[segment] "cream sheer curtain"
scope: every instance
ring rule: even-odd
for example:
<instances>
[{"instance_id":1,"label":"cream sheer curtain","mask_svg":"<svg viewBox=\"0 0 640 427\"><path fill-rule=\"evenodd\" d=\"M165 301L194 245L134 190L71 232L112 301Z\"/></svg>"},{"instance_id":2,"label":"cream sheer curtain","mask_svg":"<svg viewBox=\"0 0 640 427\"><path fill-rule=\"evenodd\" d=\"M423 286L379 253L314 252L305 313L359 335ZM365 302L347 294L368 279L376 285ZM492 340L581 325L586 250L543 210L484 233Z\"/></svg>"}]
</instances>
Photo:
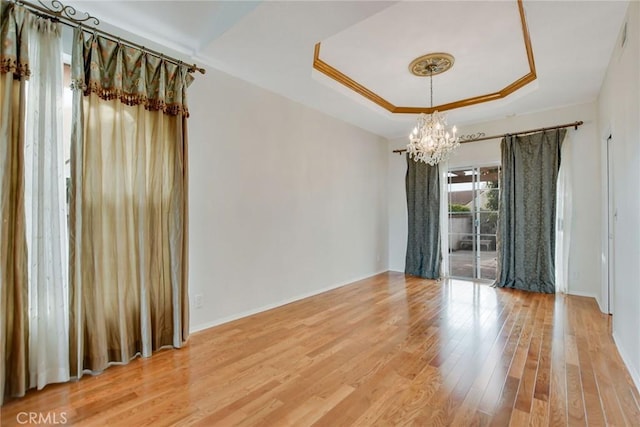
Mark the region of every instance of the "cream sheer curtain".
<instances>
[{"instance_id":1,"label":"cream sheer curtain","mask_svg":"<svg viewBox=\"0 0 640 427\"><path fill-rule=\"evenodd\" d=\"M0 397L2 403L6 397L21 396L26 392L28 381L28 330L27 251L24 202L24 120L26 99L25 94L26 80L29 76L27 14L23 8L3 3L0 15L0 64L0 354Z\"/></svg>"},{"instance_id":2,"label":"cream sheer curtain","mask_svg":"<svg viewBox=\"0 0 640 427\"><path fill-rule=\"evenodd\" d=\"M62 129L62 74L63 70L61 36L61 24L31 15L29 27L29 54L31 70L27 100L25 156L25 194L26 232L29 257L28 269L29 321L29 387L41 389L48 383L69 381L68 334L68 260L66 199Z\"/></svg>"},{"instance_id":3,"label":"cream sheer curtain","mask_svg":"<svg viewBox=\"0 0 640 427\"><path fill-rule=\"evenodd\" d=\"M98 372L115 363L126 363L137 355L147 356L163 346L180 347L188 337L187 248L187 177L186 88L192 80L185 67L172 65L160 59L96 36L85 39L81 31L75 31L71 79L74 90L74 122L72 131L70 216L71 356L72 375L80 377L85 371Z\"/></svg>"},{"instance_id":4,"label":"cream sheer curtain","mask_svg":"<svg viewBox=\"0 0 640 427\"><path fill-rule=\"evenodd\" d=\"M450 274L449 258L449 220L449 196L448 187L449 161L444 161L439 163L440 183L440 240L442 257L441 270L441 278L448 278Z\"/></svg>"},{"instance_id":5,"label":"cream sheer curtain","mask_svg":"<svg viewBox=\"0 0 640 427\"><path fill-rule=\"evenodd\" d=\"M17 4L0 1L0 225L0 398L23 396L27 389L82 376L85 371L99 372L113 363L125 363L137 355L147 356L163 346L180 347L188 338L187 251L187 116L186 89L192 80L185 65L177 65L93 35L85 42L82 31L75 30L72 76L74 87L74 109L69 220L71 225L67 242L65 205L66 197L60 120L62 71L59 24L34 16Z\"/></svg>"},{"instance_id":6,"label":"cream sheer curtain","mask_svg":"<svg viewBox=\"0 0 640 427\"><path fill-rule=\"evenodd\" d=\"M567 293L569 289L569 255L571 244L571 234L573 213L572 198L572 144L571 137L568 132L561 149L561 162L558 174L557 185L556 224L556 239L555 243L556 247L555 256L556 292Z\"/></svg>"},{"instance_id":7,"label":"cream sheer curtain","mask_svg":"<svg viewBox=\"0 0 640 427\"><path fill-rule=\"evenodd\" d=\"M41 388L50 383L69 380L68 338L66 214L63 169L62 139L60 130L61 116L62 60L60 25L33 15L20 6L3 2L1 21L2 46L0 76L0 130L1 134L0 163L2 178L0 218L1 228L0 292L2 306L0 311L2 355L1 378L2 398L22 396L29 387Z\"/></svg>"}]
</instances>

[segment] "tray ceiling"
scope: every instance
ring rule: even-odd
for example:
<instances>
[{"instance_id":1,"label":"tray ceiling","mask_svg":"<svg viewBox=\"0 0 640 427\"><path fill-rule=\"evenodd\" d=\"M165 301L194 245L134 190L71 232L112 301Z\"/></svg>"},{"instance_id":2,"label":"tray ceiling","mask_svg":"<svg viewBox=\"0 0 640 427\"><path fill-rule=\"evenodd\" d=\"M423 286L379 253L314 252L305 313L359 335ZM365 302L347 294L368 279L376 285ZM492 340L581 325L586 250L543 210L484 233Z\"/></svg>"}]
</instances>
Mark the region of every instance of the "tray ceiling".
<instances>
[{"instance_id":1,"label":"tray ceiling","mask_svg":"<svg viewBox=\"0 0 640 427\"><path fill-rule=\"evenodd\" d=\"M321 41L321 58L375 93L397 105L428 106L428 80L409 74L408 66L412 59L429 52L449 52L456 58L452 70L434 77L434 105L498 90L527 73L528 67L516 1L417 1L393 2L365 1L171 1L116 2L112 1L73 1L68 3L98 16L108 27L135 34L184 58L222 71L385 137L403 136L413 124L414 114L394 115L367 99L313 69L314 46ZM596 100L628 6L626 1L524 1L524 6L538 78L504 99L449 111L449 122L462 125Z\"/></svg>"},{"instance_id":2,"label":"tray ceiling","mask_svg":"<svg viewBox=\"0 0 640 427\"><path fill-rule=\"evenodd\" d=\"M535 79L535 73L529 68L527 47L530 46L525 17L521 14L516 1L490 3L482 2L469 3L451 2L441 5L438 15L432 14L433 6L430 2L407 2L399 3L322 41L320 60L358 85L366 88L393 105L390 112L400 112L429 107L429 80L413 75L407 66L418 55L436 52L447 52L455 58L454 68L434 78L434 105L457 104L461 101L475 98L475 102L485 102L482 98L496 99L485 95L499 92L531 73L527 83ZM486 25L496 20L502 25ZM401 22L403 25L389 25L390 22ZM461 28L474 30L470 32L461 31ZM449 108L437 108L441 111Z\"/></svg>"}]
</instances>

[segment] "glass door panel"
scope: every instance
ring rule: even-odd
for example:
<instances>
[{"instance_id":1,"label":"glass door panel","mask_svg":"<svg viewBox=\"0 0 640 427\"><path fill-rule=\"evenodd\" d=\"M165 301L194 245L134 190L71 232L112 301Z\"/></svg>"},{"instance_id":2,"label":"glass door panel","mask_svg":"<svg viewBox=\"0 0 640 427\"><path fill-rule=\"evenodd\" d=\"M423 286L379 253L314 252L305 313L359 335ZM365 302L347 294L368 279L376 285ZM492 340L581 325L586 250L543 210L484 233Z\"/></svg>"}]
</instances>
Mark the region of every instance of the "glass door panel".
<instances>
[{"instance_id":1,"label":"glass door panel","mask_svg":"<svg viewBox=\"0 0 640 427\"><path fill-rule=\"evenodd\" d=\"M499 166L450 170L448 175L449 227L449 276L454 277L495 280L497 268L496 237L498 213L499 189Z\"/></svg>"}]
</instances>

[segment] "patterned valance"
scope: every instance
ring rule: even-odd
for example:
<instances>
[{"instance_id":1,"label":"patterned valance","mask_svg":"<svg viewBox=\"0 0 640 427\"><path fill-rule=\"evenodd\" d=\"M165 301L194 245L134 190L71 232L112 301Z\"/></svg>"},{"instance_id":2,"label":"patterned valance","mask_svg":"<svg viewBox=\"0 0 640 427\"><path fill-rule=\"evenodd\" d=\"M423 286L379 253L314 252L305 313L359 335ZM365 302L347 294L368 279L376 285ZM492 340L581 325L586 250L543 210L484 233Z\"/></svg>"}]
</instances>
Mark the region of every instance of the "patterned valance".
<instances>
[{"instance_id":1,"label":"patterned valance","mask_svg":"<svg viewBox=\"0 0 640 427\"><path fill-rule=\"evenodd\" d=\"M28 57L28 36L27 25L30 14L25 8L2 0L1 5L0 26L0 73L13 73L15 79L26 78L30 75Z\"/></svg>"},{"instance_id":2,"label":"patterned valance","mask_svg":"<svg viewBox=\"0 0 640 427\"><path fill-rule=\"evenodd\" d=\"M106 100L118 99L128 105L143 105L147 110L162 111L167 115L188 115L186 90L193 80L186 65L177 65L162 58L95 34L86 37L82 30L76 29L74 33L74 41L72 65L72 85L74 89L82 90L85 95L93 93Z\"/></svg>"}]
</instances>

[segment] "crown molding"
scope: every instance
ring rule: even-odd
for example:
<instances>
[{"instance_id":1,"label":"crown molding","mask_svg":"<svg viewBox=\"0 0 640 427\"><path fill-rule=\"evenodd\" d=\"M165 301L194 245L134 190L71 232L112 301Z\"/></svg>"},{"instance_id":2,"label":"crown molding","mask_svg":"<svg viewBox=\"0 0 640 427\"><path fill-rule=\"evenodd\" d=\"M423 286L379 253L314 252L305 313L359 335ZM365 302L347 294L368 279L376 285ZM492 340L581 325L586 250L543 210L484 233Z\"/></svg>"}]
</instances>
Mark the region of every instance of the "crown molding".
<instances>
[{"instance_id":1,"label":"crown molding","mask_svg":"<svg viewBox=\"0 0 640 427\"><path fill-rule=\"evenodd\" d=\"M432 107L397 106L326 62L320 58L321 44L319 41L315 46L314 53L313 68L390 112L394 114L431 114L435 111L445 111L497 100L504 98L537 79L534 56L522 0L516 0L518 5L523 37L530 72L496 92L472 97Z\"/></svg>"}]
</instances>

